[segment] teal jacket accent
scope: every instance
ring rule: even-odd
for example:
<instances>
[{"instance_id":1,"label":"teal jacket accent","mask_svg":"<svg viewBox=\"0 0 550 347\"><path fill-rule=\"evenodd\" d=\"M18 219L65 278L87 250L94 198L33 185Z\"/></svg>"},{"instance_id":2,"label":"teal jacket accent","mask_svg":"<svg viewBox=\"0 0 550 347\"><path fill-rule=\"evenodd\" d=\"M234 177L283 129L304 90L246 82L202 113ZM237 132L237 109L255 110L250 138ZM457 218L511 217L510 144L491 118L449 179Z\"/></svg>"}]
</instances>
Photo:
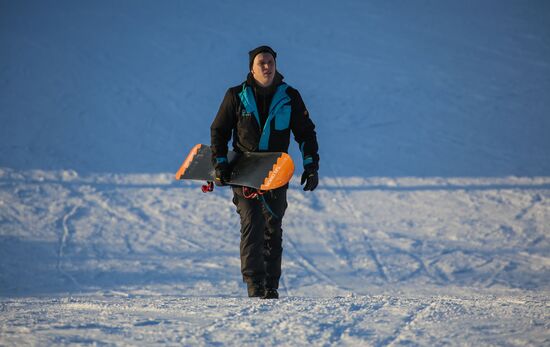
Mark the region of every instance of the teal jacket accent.
<instances>
[{"instance_id":1,"label":"teal jacket accent","mask_svg":"<svg viewBox=\"0 0 550 347\"><path fill-rule=\"evenodd\" d=\"M287 129L290 123L291 108L290 105L285 105L290 101L290 97L285 93L288 86L286 83L281 83L277 88L270 105L268 117L261 132L261 135L258 147L258 151L268 151L269 147L269 140L271 132L271 124L273 119L275 119L275 130L281 131ZM243 88L239 95L239 97L245 109L248 114L253 114L259 126L261 125L260 118L255 99L252 88L252 87L243 83Z\"/></svg>"},{"instance_id":2,"label":"teal jacket accent","mask_svg":"<svg viewBox=\"0 0 550 347\"><path fill-rule=\"evenodd\" d=\"M229 140L233 139L233 150L237 152L256 152L260 151L279 152L288 152L291 132L300 147L302 154L304 165L313 165L318 168L318 146L314 124L311 119L299 92L284 82L281 74L277 73L274 82L274 91L269 96L271 101L268 108L265 98L257 99L255 81L250 73L244 83L228 89L217 114L211 126L211 146L214 163L217 158L223 158L227 156ZM261 100L261 109L263 113L259 115L258 100Z\"/></svg>"}]
</instances>

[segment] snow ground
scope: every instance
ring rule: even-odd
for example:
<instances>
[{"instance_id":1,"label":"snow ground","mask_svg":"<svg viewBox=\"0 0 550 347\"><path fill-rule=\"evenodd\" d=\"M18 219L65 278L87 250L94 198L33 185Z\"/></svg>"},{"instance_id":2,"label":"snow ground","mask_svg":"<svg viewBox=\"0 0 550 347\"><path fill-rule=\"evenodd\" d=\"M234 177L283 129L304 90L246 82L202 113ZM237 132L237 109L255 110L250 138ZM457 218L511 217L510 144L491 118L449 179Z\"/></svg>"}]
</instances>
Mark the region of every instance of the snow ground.
<instances>
[{"instance_id":1,"label":"snow ground","mask_svg":"<svg viewBox=\"0 0 550 347\"><path fill-rule=\"evenodd\" d=\"M196 3L178 1L56 2L0 0L0 307L0 346L32 345L447 345L550 346L550 159L550 63L549 3L545 1L300 1L280 1L267 19L262 10L243 1ZM191 146L208 140L208 128L226 88L240 82L246 73L246 51L266 42L279 52L278 66L289 83L300 90L317 125L321 151L321 183L313 194L302 193L294 177L288 194L289 206L284 222L284 254L280 301L246 299L239 271L238 220L227 188L204 196L195 182L174 182L173 175Z\"/></svg>"},{"instance_id":2,"label":"snow ground","mask_svg":"<svg viewBox=\"0 0 550 347\"><path fill-rule=\"evenodd\" d=\"M135 296L108 295L101 293L96 296L16 300L12 299L2 304L8 308L3 320L9 322L9 328L4 327L2 333L7 344L19 345L30 344L42 345L53 344L108 345L123 342L130 345L240 345L244 346L267 345L337 345L347 346L370 345L454 345L458 343L472 345L547 345L547 305L541 304L541 297L500 297L477 295L473 297L428 297L358 296L323 298L310 298L288 297L275 301L252 300L230 297Z\"/></svg>"},{"instance_id":3,"label":"snow ground","mask_svg":"<svg viewBox=\"0 0 550 347\"><path fill-rule=\"evenodd\" d=\"M60 172L1 170L0 181L2 234L0 276L2 292L1 334L4 345L37 344L173 344L196 345L232 344L241 345L397 345L401 344L544 345L550 340L548 232L550 213L550 178L458 179L379 178L323 179L316 194L304 194L294 183L289 192L289 212L285 220L285 253L280 302L268 302L245 298L245 286L239 281L238 218L231 205L229 189L219 189L213 194L203 195L197 183L173 183L172 174L100 175L80 176L73 171Z\"/></svg>"}]
</instances>

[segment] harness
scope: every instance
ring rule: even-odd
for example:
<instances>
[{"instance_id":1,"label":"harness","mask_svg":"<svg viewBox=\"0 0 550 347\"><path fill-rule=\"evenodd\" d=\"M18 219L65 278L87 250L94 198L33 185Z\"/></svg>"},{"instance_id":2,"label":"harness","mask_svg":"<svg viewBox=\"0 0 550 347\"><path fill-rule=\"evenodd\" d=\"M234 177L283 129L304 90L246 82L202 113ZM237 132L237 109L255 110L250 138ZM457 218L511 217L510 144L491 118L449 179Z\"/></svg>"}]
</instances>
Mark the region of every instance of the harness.
<instances>
[{"instance_id":1,"label":"harness","mask_svg":"<svg viewBox=\"0 0 550 347\"><path fill-rule=\"evenodd\" d=\"M263 205L270 214L276 218L279 219L280 217L276 214L274 212L269 206L266 200L265 199L264 194L268 192L266 191L259 190L252 188L243 186L242 188L243 196L247 199L257 199L262 202Z\"/></svg>"}]
</instances>

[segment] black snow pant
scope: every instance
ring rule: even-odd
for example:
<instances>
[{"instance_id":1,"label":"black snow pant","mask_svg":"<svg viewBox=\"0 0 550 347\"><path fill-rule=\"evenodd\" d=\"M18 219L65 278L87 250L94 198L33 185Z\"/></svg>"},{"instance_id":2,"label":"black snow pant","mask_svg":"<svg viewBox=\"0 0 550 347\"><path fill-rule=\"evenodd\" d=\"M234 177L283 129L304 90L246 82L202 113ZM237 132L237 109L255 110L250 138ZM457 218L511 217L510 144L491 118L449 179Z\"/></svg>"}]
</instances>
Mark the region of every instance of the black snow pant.
<instances>
[{"instance_id":1,"label":"black snow pant","mask_svg":"<svg viewBox=\"0 0 550 347\"><path fill-rule=\"evenodd\" d=\"M243 281L249 284L256 283L264 283L267 288L278 288L279 281L281 274L282 244L282 221L287 205L286 195L287 191L287 186L264 193L261 198L248 199L244 197L241 187L233 187L233 202L236 206L241 220L241 237L240 246L241 270Z\"/></svg>"}]
</instances>

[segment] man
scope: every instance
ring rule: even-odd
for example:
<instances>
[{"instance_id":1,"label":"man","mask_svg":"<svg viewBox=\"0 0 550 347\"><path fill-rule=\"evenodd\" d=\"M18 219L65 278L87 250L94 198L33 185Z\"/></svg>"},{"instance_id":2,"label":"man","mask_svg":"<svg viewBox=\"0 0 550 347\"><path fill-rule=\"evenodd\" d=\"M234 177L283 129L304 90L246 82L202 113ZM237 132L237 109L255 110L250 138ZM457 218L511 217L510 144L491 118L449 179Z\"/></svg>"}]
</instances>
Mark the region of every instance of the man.
<instances>
[{"instance_id":1,"label":"man","mask_svg":"<svg viewBox=\"0 0 550 347\"><path fill-rule=\"evenodd\" d=\"M233 136L233 151L238 152L288 152L291 130L302 152L304 170L301 179L305 191L313 191L318 183L318 146L314 123L310 120L308 112L298 91L283 82L283 76L276 70L276 59L277 55L273 49L267 46L260 46L249 52L249 73L245 82L227 91L217 114L211 126L211 146L216 174L216 185L224 185L232 173L227 161L228 143ZM241 272L244 280L247 284L248 296L270 299L278 299L277 291L281 274L282 240L282 221L287 205L286 196L288 185L265 193L260 199L245 197L242 187L233 187L233 200L241 220L241 240L240 244Z\"/></svg>"}]
</instances>

